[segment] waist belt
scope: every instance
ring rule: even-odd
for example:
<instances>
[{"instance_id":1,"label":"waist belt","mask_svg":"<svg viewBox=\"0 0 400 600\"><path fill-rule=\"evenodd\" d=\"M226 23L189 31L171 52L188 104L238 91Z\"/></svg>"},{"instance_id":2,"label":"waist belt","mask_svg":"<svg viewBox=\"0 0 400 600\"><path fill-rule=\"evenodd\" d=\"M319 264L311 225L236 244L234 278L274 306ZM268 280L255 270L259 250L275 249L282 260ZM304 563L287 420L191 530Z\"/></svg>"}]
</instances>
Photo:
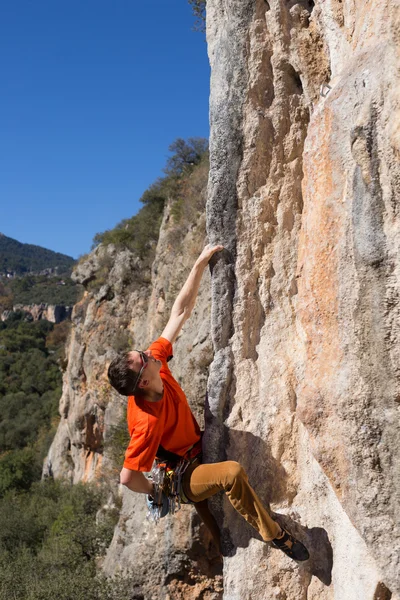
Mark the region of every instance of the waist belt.
<instances>
[{"instance_id":1,"label":"waist belt","mask_svg":"<svg viewBox=\"0 0 400 600\"><path fill-rule=\"evenodd\" d=\"M197 442L190 447L183 456L177 454L167 450L161 445L159 445L156 455L156 460L168 462L170 466L174 467L176 465L183 459L190 460L202 454L201 438Z\"/></svg>"}]
</instances>

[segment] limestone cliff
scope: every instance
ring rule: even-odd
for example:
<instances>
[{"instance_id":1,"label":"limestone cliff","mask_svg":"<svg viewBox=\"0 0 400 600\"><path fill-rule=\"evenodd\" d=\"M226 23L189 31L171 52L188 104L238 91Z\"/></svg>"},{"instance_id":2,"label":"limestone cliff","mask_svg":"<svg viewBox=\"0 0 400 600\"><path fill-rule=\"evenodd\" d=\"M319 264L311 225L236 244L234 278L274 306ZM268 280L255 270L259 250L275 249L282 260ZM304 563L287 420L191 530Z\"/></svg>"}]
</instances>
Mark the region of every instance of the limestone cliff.
<instances>
[{"instance_id":1,"label":"limestone cliff","mask_svg":"<svg viewBox=\"0 0 400 600\"><path fill-rule=\"evenodd\" d=\"M399 230L399 3L353 0L227 0L207 0L207 36L212 73L210 107L211 124L208 229L210 240L224 243L228 252L215 264L212 287L212 336L215 353L209 376L206 449L210 460L233 458L243 463L257 491L287 525L308 545L312 559L299 568L285 556L261 543L226 503L216 508L228 527L224 573L224 597L230 600L303 599L369 600L396 597L400 590L399 473L399 296L400 289Z\"/></svg>"},{"instance_id":2,"label":"limestone cliff","mask_svg":"<svg viewBox=\"0 0 400 600\"><path fill-rule=\"evenodd\" d=\"M207 39L212 72L210 106L211 139L207 210L208 237L227 248L212 264L212 290L205 279L195 314L176 346L172 369L185 389L197 415L201 418L209 362L214 354L207 383L205 452L207 460L236 459L243 464L255 489L280 520L304 541L312 554L309 562L300 566L262 542L223 498L212 503L224 530L224 597L228 600L386 600L399 598L400 540L397 515L399 508L399 314L400 310L399 131L399 2L358 0L207 0ZM48 469L77 481L110 468L102 446L110 425L117 423L125 409L120 398L109 391L104 371L115 350L130 344L145 346L161 329L177 291L204 240L204 224L199 217L178 234L167 206L154 259L150 267L131 253L100 247L75 274L83 284L106 262L112 265L108 280L96 294L90 293L75 307L61 410L61 423L49 456ZM121 518L103 567L109 575L133 566L137 584L134 598L220 598L222 594L209 540L189 507L155 528L144 520L144 502L123 491ZM199 540L209 549L203 560Z\"/></svg>"}]
</instances>

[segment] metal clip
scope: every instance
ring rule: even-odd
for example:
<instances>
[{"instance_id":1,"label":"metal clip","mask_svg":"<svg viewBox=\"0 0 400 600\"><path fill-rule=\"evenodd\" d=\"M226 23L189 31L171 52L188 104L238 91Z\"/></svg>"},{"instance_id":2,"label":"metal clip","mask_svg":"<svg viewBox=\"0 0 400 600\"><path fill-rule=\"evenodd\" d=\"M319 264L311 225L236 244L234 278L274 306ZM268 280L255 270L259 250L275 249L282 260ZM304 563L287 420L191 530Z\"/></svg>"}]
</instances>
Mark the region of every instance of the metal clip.
<instances>
[{"instance_id":1,"label":"metal clip","mask_svg":"<svg viewBox=\"0 0 400 600\"><path fill-rule=\"evenodd\" d=\"M332 89L332 88L329 84L325 83L326 84L322 84L320 88L320 96L324 98L327 97L327 96Z\"/></svg>"}]
</instances>

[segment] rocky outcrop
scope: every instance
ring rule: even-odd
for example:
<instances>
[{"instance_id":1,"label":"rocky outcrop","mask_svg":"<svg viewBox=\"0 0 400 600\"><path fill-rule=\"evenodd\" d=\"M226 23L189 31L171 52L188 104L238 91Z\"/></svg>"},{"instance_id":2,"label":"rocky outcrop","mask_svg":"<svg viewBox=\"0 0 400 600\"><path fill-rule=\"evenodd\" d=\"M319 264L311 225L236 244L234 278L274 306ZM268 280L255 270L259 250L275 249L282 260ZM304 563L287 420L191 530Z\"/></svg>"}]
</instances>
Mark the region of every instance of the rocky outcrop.
<instances>
[{"instance_id":1,"label":"rocky outcrop","mask_svg":"<svg viewBox=\"0 0 400 600\"><path fill-rule=\"evenodd\" d=\"M399 7L386 1L376 4L354 0L304 1L259 0L207 0L207 33L212 71L210 107L211 124L208 229L210 240L224 243L228 251L214 265L212 289L212 334L215 353L209 376L206 447L209 459L237 459L246 467L255 488L276 514L308 545L312 559L300 568L259 540L226 503L214 506L226 526L224 577L224 597L234 600L267 598L361 600L393 597L400 592L399 573L400 539L397 514L399 504L398 405L400 386L398 369L399 257L399 78L398 73Z\"/></svg>"},{"instance_id":2,"label":"rocky outcrop","mask_svg":"<svg viewBox=\"0 0 400 600\"><path fill-rule=\"evenodd\" d=\"M71 318L72 311L72 307L61 305L51 305L43 303L41 304L32 304L28 305L18 304L13 306L13 311L16 312L22 311L28 313L34 322L43 319L51 322L57 324L63 321ZM12 311L8 310L4 310L1 316L1 320L3 321L7 320Z\"/></svg>"}]
</instances>

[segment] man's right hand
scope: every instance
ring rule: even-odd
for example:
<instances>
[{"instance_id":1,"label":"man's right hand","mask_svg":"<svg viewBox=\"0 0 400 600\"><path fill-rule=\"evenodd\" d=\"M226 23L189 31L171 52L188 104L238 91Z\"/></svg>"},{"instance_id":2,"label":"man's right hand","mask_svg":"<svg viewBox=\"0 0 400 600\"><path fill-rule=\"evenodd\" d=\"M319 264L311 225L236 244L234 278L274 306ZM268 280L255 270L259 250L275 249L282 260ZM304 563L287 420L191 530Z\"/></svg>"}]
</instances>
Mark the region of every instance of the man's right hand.
<instances>
[{"instance_id":1,"label":"man's right hand","mask_svg":"<svg viewBox=\"0 0 400 600\"><path fill-rule=\"evenodd\" d=\"M217 252L222 250L224 249L224 245L218 245L214 246L210 244L209 244L204 247L204 248L199 257L197 262L204 262L208 263L213 255Z\"/></svg>"},{"instance_id":2,"label":"man's right hand","mask_svg":"<svg viewBox=\"0 0 400 600\"><path fill-rule=\"evenodd\" d=\"M149 514L152 519L157 522L159 518L163 518L165 516L169 513L169 500L167 496L162 492L158 504L153 497L147 496L147 506L149 510Z\"/></svg>"}]
</instances>

